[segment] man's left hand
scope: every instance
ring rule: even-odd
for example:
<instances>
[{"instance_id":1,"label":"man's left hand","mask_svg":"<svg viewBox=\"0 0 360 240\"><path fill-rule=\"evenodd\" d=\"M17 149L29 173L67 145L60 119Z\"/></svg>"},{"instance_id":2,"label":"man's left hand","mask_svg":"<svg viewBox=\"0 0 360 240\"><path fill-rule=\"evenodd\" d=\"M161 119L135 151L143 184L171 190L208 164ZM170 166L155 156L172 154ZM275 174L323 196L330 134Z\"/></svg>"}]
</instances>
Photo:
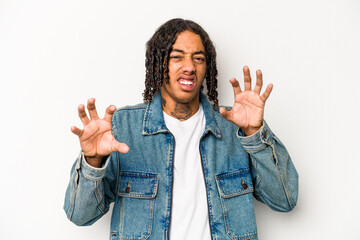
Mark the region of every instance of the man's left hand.
<instances>
[{"instance_id":1,"label":"man's left hand","mask_svg":"<svg viewBox=\"0 0 360 240\"><path fill-rule=\"evenodd\" d=\"M245 89L243 92L241 89L238 81L234 78L230 80L234 91L234 100L235 100L233 108L229 111L222 107L220 109L220 113L222 117L231 122L235 124L243 130L246 136L249 136L257 132L261 127L263 123L263 120L265 103L269 96L273 87L272 83L268 85L264 93L260 96L261 89L263 85L262 74L261 70L256 70L256 78L257 76L256 84L253 90L251 88L251 80L250 71L248 67L244 66L243 70L244 74L244 81Z\"/></svg>"}]
</instances>

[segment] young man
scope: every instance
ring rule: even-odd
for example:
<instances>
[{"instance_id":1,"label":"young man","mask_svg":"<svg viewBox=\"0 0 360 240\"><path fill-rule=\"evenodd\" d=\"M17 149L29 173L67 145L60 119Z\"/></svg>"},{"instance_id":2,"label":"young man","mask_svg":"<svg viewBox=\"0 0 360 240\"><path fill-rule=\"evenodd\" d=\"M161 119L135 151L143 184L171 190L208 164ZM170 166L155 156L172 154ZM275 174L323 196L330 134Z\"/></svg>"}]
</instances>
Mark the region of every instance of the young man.
<instances>
[{"instance_id":1,"label":"young man","mask_svg":"<svg viewBox=\"0 0 360 240\"><path fill-rule=\"evenodd\" d=\"M207 239L258 239L253 206L253 196L273 209L279 211L291 211L296 205L298 189L298 176L294 166L284 146L271 131L263 119L265 103L271 92L272 85L268 86L261 96L262 74L259 69L256 73L256 86L251 90L251 79L248 67L244 67L245 90L241 90L237 79L230 79L235 95L235 102L232 108L218 108L216 54L214 47L207 33L197 24L189 20L172 19L161 26L147 43L146 62L146 78L143 104L116 110L115 106L109 106L103 119L98 118L94 99L89 100L87 106L90 118L86 115L84 104L78 107L79 116L84 126L83 130L73 126L70 131L79 136L82 151L72 168L70 181L66 194L64 209L69 219L78 225L91 225L109 210L109 203L114 202L111 225L111 239ZM201 92L206 79L207 97Z\"/></svg>"}]
</instances>

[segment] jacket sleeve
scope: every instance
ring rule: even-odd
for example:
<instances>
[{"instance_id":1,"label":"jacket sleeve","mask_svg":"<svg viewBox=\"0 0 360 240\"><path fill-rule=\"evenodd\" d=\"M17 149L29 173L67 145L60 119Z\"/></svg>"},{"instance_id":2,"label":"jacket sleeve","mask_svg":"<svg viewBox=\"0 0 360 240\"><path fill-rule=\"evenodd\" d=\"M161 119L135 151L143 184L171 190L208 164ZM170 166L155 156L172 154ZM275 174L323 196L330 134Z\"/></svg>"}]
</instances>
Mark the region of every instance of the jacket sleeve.
<instances>
[{"instance_id":1,"label":"jacket sleeve","mask_svg":"<svg viewBox=\"0 0 360 240\"><path fill-rule=\"evenodd\" d=\"M264 120L263 125L259 131L253 135L245 137L243 133L239 128L238 137L243 146L250 156L251 162L251 172L255 188L254 195L256 199L268 205L271 209L284 212L290 211L296 206L298 195L298 174L292 161L285 147L270 129Z\"/></svg>"},{"instance_id":2,"label":"jacket sleeve","mask_svg":"<svg viewBox=\"0 0 360 240\"><path fill-rule=\"evenodd\" d=\"M91 225L104 215L109 209L109 204L115 200L116 192L117 171L118 165L116 159L116 153L111 154L106 160L101 168L95 168L87 163L82 153L82 151L71 169L70 181L66 191L64 206L64 209L67 215L68 219L77 225L82 226Z\"/></svg>"}]
</instances>

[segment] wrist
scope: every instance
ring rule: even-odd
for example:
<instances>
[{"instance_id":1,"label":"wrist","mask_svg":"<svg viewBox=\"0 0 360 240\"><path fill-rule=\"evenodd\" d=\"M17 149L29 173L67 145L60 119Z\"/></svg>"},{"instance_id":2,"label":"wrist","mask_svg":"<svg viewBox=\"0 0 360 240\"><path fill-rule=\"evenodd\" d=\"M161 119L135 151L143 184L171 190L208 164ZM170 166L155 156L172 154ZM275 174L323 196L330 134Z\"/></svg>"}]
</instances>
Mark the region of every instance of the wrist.
<instances>
[{"instance_id":1,"label":"wrist","mask_svg":"<svg viewBox=\"0 0 360 240\"><path fill-rule=\"evenodd\" d=\"M244 131L245 136L249 136L253 135L257 132L258 132L261 127L260 125L260 127L256 127L242 128L243 133Z\"/></svg>"},{"instance_id":2,"label":"wrist","mask_svg":"<svg viewBox=\"0 0 360 240\"><path fill-rule=\"evenodd\" d=\"M107 157L95 156L84 156L87 163L93 167L97 168L101 168L104 160Z\"/></svg>"}]
</instances>

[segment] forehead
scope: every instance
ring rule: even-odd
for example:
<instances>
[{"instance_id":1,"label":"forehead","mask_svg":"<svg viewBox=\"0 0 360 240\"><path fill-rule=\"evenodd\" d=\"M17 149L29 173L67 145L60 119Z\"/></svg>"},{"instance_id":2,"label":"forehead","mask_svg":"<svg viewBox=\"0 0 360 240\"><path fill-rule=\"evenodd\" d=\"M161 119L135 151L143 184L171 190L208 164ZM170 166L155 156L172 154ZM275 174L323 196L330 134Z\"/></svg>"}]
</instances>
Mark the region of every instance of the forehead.
<instances>
[{"instance_id":1,"label":"forehead","mask_svg":"<svg viewBox=\"0 0 360 240\"><path fill-rule=\"evenodd\" d=\"M176 49L181 50L185 52L196 52L200 51L205 52L205 48L199 35L192 32L188 30L187 30L180 33L179 34L174 44L173 45L173 49Z\"/></svg>"}]
</instances>

